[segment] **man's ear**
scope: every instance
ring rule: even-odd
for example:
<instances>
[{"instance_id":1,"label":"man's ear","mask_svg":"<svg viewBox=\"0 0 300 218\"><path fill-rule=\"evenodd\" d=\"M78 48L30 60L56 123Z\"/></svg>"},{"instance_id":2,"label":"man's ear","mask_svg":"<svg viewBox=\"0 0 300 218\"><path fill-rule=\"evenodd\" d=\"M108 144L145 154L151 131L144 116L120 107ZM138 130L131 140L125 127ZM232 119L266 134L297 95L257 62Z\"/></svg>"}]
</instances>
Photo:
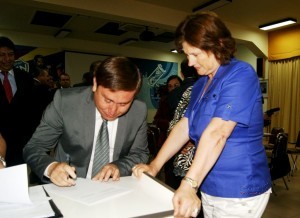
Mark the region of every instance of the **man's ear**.
<instances>
[{"instance_id":1,"label":"man's ear","mask_svg":"<svg viewBox=\"0 0 300 218\"><path fill-rule=\"evenodd\" d=\"M97 78L93 77L93 85L92 90L94 93L97 89L97 84L96 79Z\"/></svg>"}]
</instances>

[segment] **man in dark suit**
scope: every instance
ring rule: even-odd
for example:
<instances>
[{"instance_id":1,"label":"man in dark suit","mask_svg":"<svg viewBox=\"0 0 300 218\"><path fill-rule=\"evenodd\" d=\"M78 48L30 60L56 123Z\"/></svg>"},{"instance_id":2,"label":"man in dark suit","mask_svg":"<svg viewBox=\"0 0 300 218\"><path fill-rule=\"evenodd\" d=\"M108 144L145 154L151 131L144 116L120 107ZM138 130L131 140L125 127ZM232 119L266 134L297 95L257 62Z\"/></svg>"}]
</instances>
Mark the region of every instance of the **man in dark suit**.
<instances>
[{"instance_id":1,"label":"man in dark suit","mask_svg":"<svg viewBox=\"0 0 300 218\"><path fill-rule=\"evenodd\" d=\"M30 123L30 107L29 100L31 96L31 92L33 83L32 79L27 72L21 70L13 67L15 60L15 45L8 37L0 37L0 81L0 131L7 144L7 149L6 158L7 166L12 166L24 163L22 155L23 148L31 136L32 131L28 126Z\"/></svg>"},{"instance_id":2,"label":"man in dark suit","mask_svg":"<svg viewBox=\"0 0 300 218\"><path fill-rule=\"evenodd\" d=\"M93 87L81 87L57 90L52 103L48 106L36 131L24 149L24 158L34 172L45 182L50 181L59 186L70 186L75 185L75 177L91 178L94 180L107 181L110 177L113 180L118 180L120 176L131 176L132 168L135 164L142 162L147 163L149 155L147 140L147 120L146 122L147 111L146 104L135 99L140 88L142 79L138 69L129 59L122 57L112 57L103 61L95 72ZM107 121L109 140L109 162L103 167L97 168L96 175L92 176L93 166L93 161L97 159L94 155L99 129ZM47 152L56 147L54 157L49 156Z\"/></svg>"},{"instance_id":3,"label":"man in dark suit","mask_svg":"<svg viewBox=\"0 0 300 218\"><path fill-rule=\"evenodd\" d=\"M43 113L45 109L48 105L53 99L54 93L50 88L48 82L49 78L49 74L47 68L36 68L33 75L34 84L32 94L32 104L31 102L32 110L31 108L32 116L32 121L31 123L34 130L35 130L39 123Z\"/></svg>"}]
</instances>

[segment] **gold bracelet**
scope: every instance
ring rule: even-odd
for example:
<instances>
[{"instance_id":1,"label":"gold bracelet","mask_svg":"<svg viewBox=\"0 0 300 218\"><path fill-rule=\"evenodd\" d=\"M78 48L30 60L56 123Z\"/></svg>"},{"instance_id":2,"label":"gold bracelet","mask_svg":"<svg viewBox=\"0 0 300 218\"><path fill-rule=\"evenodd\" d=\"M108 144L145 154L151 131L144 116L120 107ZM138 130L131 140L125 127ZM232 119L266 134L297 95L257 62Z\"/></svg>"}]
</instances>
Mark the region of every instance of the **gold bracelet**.
<instances>
[{"instance_id":1,"label":"gold bracelet","mask_svg":"<svg viewBox=\"0 0 300 218\"><path fill-rule=\"evenodd\" d=\"M189 183L192 188L195 189L196 193L197 192L199 187L198 186L198 182L195 180L188 177L183 177L185 178L181 179Z\"/></svg>"},{"instance_id":2,"label":"gold bracelet","mask_svg":"<svg viewBox=\"0 0 300 218\"><path fill-rule=\"evenodd\" d=\"M6 166L6 162L4 158L4 156L3 158L0 154L0 160L2 163L5 168Z\"/></svg>"}]
</instances>

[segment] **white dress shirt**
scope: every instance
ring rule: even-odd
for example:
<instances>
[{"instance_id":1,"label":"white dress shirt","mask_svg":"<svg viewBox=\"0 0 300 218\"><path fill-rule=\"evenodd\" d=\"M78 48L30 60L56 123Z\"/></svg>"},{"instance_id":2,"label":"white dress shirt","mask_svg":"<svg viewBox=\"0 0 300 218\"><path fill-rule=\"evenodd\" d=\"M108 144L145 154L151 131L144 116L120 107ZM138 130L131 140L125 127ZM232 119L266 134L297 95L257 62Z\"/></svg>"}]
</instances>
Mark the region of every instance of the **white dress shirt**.
<instances>
[{"instance_id":1,"label":"white dress shirt","mask_svg":"<svg viewBox=\"0 0 300 218\"><path fill-rule=\"evenodd\" d=\"M10 83L12 90L13 95L15 95L16 91L17 91L17 87L14 74L13 70L9 70L11 71L8 71L8 79ZM4 76L1 72L0 74L0 78L3 85Z\"/></svg>"}]
</instances>

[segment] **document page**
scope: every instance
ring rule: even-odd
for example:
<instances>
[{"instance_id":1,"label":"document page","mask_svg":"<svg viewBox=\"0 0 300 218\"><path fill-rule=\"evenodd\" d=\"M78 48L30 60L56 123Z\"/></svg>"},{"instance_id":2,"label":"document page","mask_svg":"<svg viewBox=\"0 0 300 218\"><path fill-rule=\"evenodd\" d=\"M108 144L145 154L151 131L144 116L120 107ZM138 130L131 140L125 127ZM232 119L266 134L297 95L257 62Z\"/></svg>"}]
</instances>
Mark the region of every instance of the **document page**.
<instances>
[{"instance_id":1,"label":"document page","mask_svg":"<svg viewBox=\"0 0 300 218\"><path fill-rule=\"evenodd\" d=\"M50 217L54 215L54 211L52 209L49 203L49 199L46 195L42 187L43 186L36 186L28 188L27 164L23 164L12 167L8 167L0 170L0 179L1 183L0 188L0 218L31 218Z\"/></svg>"},{"instance_id":2,"label":"document page","mask_svg":"<svg viewBox=\"0 0 300 218\"><path fill-rule=\"evenodd\" d=\"M27 166L26 164L21 164L23 165L12 166L14 167L8 167L0 170L0 179L1 183L0 188L0 202L11 203L33 204L32 203L29 197L28 188Z\"/></svg>"},{"instance_id":3,"label":"document page","mask_svg":"<svg viewBox=\"0 0 300 218\"><path fill-rule=\"evenodd\" d=\"M89 180L91 179L78 178L76 181L76 185L71 187L59 187L53 184L44 185L44 187L49 194L49 195L53 194L70 199L71 200L79 202L86 205L93 205L100 202L106 201L110 199L119 197L119 196L127 194L131 192L132 190L128 188L124 188L115 183L102 182Z\"/></svg>"},{"instance_id":4,"label":"document page","mask_svg":"<svg viewBox=\"0 0 300 218\"><path fill-rule=\"evenodd\" d=\"M51 217L55 214L51 207L49 203L49 197L46 197L45 193L42 187L43 186L33 186L35 187L30 187L29 192L30 198L34 204L7 203L0 203L0 217L3 218L34 218Z\"/></svg>"}]
</instances>

